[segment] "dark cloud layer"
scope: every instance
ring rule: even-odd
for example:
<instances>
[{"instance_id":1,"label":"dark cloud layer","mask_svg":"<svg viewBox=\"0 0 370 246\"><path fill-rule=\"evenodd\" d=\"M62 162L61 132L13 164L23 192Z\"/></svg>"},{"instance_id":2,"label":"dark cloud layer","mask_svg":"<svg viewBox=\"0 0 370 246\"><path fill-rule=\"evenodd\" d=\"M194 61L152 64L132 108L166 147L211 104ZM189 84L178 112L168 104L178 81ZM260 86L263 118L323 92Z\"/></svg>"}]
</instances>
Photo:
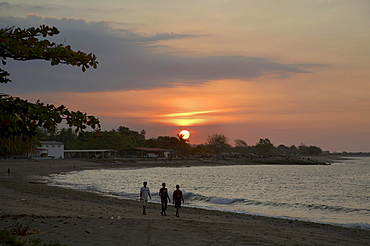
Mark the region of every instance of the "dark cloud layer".
<instances>
[{"instance_id":1,"label":"dark cloud layer","mask_svg":"<svg viewBox=\"0 0 370 246\"><path fill-rule=\"evenodd\" d=\"M12 6L7 2L0 2L0 8L3 9L8 9Z\"/></svg>"},{"instance_id":2,"label":"dark cloud layer","mask_svg":"<svg viewBox=\"0 0 370 246\"><path fill-rule=\"evenodd\" d=\"M171 39L188 38L197 38L190 35L171 33L161 33L153 35L146 35L122 29L112 29L107 22L87 22L81 19L59 18L43 18L33 15L24 18L0 17L0 27L11 26L28 27L43 24L57 27L62 33L52 39L57 42L72 45L73 50L80 50L88 53L92 52L98 56L99 65L97 70L90 69L84 73L78 68L62 65L52 68L49 63L43 61L21 62L9 61L5 67L11 74L12 84L2 85L2 89L9 93L73 91L77 92L111 90L123 90L146 89L158 87L166 87L181 83L196 84L204 83L210 80L233 79L248 80L266 75L272 75L285 77L297 73L307 73L310 66L319 66L314 64L283 64L266 59L252 57L232 56L185 57L170 53L160 53L152 51L156 41Z\"/></svg>"}]
</instances>

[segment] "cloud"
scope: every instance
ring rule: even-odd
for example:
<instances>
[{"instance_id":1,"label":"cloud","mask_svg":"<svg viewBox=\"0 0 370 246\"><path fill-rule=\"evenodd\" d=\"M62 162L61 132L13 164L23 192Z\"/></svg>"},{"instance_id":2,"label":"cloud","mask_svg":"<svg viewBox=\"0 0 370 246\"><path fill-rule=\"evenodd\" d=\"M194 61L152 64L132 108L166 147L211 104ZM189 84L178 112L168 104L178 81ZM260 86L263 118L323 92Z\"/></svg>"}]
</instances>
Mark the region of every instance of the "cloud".
<instances>
[{"instance_id":1,"label":"cloud","mask_svg":"<svg viewBox=\"0 0 370 246\"><path fill-rule=\"evenodd\" d=\"M149 35L141 33L136 33L129 30L123 29L115 29L114 32L124 40L126 41L137 42L154 42L162 40L170 40L175 39L184 38L195 37L192 35L181 34L169 33L160 33L152 35Z\"/></svg>"},{"instance_id":2,"label":"cloud","mask_svg":"<svg viewBox=\"0 0 370 246\"><path fill-rule=\"evenodd\" d=\"M35 5L31 3L28 3L32 1L30 1L26 4L18 3L0 2L0 14L11 16L17 15L18 13L23 12L21 13L37 12L41 11L44 12L57 10L61 8L60 6L56 6L51 4L47 5L43 4Z\"/></svg>"},{"instance_id":3,"label":"cloud","mask_svg":"<svg viewBox=\"0 0 370 246\"><path fill-rule=\"evenodd\" d=\"M0 8L3 9L9 9L11 5L7 2L0 2Z\"/></svg>"},{"instance_id":4,"label":"cloud","mask_svg":"<svg viewBox=\"0 0 370 246\"><path fill-rule=\"evenodd\" d=\"M51 67L49 63L42 61L17 62L9 60L5 68L11 73L12 83L1 86L9 93L42 92L78 92L124 90L147 89L161 87L170 87L181 84L202 84L211 80L235 79L248 80L267 75L272 75L278 77L285 77L299 73L309 73L309 68L321 65L317 64L284 64L264 58L239 56L207 56L199 57L178 55L172 52L160 53L156 49L156 41L172 39L197 38L192 34L159 33L151 35L135 32L130 29L112 29L108 22L87 22L83 19L42 17L31 14L24 18L0 17L0 26L11 26L28 27L43 24L57 27L61 32L52 41L72 45L73 49L96 54L99 62L98 70L90 69L83 74L79 68L62 65Z\"/></svg>"}]
</instances>

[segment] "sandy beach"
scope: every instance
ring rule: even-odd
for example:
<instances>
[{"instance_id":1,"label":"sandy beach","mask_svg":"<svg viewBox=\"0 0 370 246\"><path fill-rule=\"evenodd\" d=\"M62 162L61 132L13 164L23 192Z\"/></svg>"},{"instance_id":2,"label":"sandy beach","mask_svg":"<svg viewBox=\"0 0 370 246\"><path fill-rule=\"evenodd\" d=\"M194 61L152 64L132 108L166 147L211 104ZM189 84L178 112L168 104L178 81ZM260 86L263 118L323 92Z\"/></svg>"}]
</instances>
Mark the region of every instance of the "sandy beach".
<instances>
[{"instance_id":1,"label":"sandy beach","mask_svg":"<svg viewBox=\"0 0 370 246\"><path fill-rule=\"evenodd\" d=\"M139 200L135 201L100 196L96 194L50 186L38 178L53 173L59 173L77 170L108 168L129 168L164 165L221 165L226 163L178 162L146 162L138 163L98 162L78 160L0 160L0 229L15 230L18 225L29 226L27 231L31 234L22 237L39 238L46 242L53 241L68 245L352 245L370 245L370 231L306 222L222 212L183 207L179 218L174 216L174 210L171 205L168 210L168 216L161 216L159 204L150 203L147 209L147 216L142 215L142 204ZM8 167L11 172L7 175Z\"/></svg>"}]
</instances>

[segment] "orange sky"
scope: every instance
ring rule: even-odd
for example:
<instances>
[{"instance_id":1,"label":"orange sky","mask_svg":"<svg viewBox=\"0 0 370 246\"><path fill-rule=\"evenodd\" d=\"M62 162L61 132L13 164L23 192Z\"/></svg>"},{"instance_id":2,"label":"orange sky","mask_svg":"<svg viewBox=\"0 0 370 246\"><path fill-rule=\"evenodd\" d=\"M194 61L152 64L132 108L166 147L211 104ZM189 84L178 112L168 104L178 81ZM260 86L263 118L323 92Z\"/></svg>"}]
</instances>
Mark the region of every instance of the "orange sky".
<instances>
[{"instance_id":1,"label":"orange sky","mask_svg":"<svg viewBox=\"0 0 370 246\"><path fill-rule=\"evenodd\" d=\"M214 133L225 134L232 144L235 139L242 139L252 146L261 138L268 138L276 145L315 145L329 151L370 151L370 83L370 50L369 15L370 5L368 1L321 0L303 1L264 1L240 0L182 1L143 2L139 1L90 1L88 7L81 1L51 3L45 0L34 3L24 0L15 0L10 3L0 5L0 19L3 25L36 25L44 23L61 27L60 42L66 42L76 49L95 53L100 63L97 70L81 73L78 68L55 68L46 63L22 64L22 74L16 73L19 63L7 65L12 73L13 84L4 86L2 91L28 99L66 105L71 109L85 111L100 118L104 129L109 130L124 126L137 131L146 130L147 137L174 136L184 127L192 133L190 143L204 143L207 137Z\"/></svg>"}]
</instances>

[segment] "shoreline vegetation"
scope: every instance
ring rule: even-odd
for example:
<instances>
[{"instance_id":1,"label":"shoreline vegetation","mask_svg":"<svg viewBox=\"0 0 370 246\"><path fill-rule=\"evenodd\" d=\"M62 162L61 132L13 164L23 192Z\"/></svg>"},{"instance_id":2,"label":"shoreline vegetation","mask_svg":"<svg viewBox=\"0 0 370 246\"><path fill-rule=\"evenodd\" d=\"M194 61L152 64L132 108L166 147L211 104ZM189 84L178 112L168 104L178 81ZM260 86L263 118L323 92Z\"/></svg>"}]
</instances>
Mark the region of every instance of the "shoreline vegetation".
<instances>
[{"instance_id":1,"label":"shoreline vegetation","mask_svg":"<svg viewBox=\"0 0 370 246\"><path fill-rule=\"evenodd\" d=\"M205 165L330 165L334 162L340 162L344 157L330 156L296 156L292 157L278 156L272 156L270 157L254 157L226 158L176 158L172 159L164 158L123 158L103 159L99 159L89 160L96 162L114 165L133 165L136 167L143 165L154 166L178 166L179 164L187 166L190 165L198 166Z\"/></svg>"},{"instance_id":2,"label":"shoreline vegetation","mask_svg":"<svg viewBox=\"0 0 370 246\"><path fill-rule=\"evenodd\" d=\"M205 210L196 208L183 207L180 218L175 217L172 205L168 208L168 216L160 216L160 204L150 203L148 207L146 216L141 215L142 203L138 200L129 200L99 195L92 192L87 192L46 185L45 181L39 178L51 174L93 169L114 168L139 168L163 166L229 165L242 164L235 160L176 160L172 161L150 160L123 161L115 159L105 160L83 160L79 159L59 160L39 160L16 159L12 160L0 160L0 230L6 230L20 233L19 227L22 226L25 236L16 236L22 239L28 238L35 239L40 239L44 242L59 242L66 245L155 245L306 245L370 245L370 230L348 228L316 223L226 212ZM340 162L340 160L332 156L328 157L320 156L318 157L305 157L305 161L309 161L313 164ZM150 186L154 195L157 188ZM9 167L10 175L6 174Z\"/></svg>"}]
</instances>

